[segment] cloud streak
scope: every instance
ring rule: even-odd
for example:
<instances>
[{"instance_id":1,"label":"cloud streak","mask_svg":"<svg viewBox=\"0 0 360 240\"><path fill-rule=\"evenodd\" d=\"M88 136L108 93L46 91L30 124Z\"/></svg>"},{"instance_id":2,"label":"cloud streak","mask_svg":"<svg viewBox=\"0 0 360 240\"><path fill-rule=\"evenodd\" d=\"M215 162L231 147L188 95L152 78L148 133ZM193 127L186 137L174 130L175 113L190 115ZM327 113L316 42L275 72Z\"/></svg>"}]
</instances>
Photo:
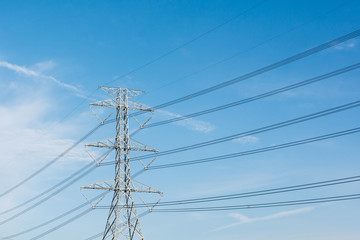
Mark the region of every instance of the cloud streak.
<instances>
[{"instance_id":1,"label":"cloud streak","mask_svg":"<svg viewBox=\"0 0 360 240\"><path fill-rule=\"evenodd\" d=\"M35 71L26 67L14 64L4 61L0 61L0 67L3 67L13 71L19 74L21 74L30 77L35 77L52 81L53 82L59 86L76 92L77 92L78 94L79 90L78 88L74 86L63 82L59 80L52 76L43 74L41 72ZM80 96L82 95L77 95Z\"/></svg>"},{"instance_id":2,"label":"cloud streak","mask_svg":"<svg viewBox=\"0 0 360 240\"><path fill-rule=\"evenodd\" d=\"M352 41L346 42L335 46L334 48L337 50L344 50L354 48L357 44L358 43L354 40Z\"/></svg>"},{"instance_id":3,"label":"cloud streak","mask_svg":"<svg viewBox=\"0 0 360 240\"><path fill-rule=\"evenodd\" d=\"M259 138L258 137L249 135L250 136L243 136L235 139L231 141L236 142L237 142L241 144L251 144L259 142Z\"/></svg>"},{"instance_id":4,"label":"cloud streak","mask_svg":"<svg viewBox=\"0 0 360 240\"><path fill-rule=\"evenodd\" d=\"M192 118L186 118L179 114L174 113L164 110L159 110L155 111L157 112L164 116L174 117L178 118L179 117L184 118L184 120L176 122L174 122L175 124L188 128L188 129L204 133L207 133L213 131L215 128L216 127L212 124L208 122L194 119Z\"/></svg>"},{"instance_id":5,"label":"cloud streak","mask_svg":"<svg viewBox=\"0 0 360 240\"><path fill-rule=\"evenodd\" d=\"M247 224L262 221L267 221L280 218L299 214L307 212L309 212L315 209L315 207L304 207L306 208L302 208L288 211L284 211L270 215L261 217L257 217L251 218L241 214L236 213L232 213L228 215L231 217L237 219L237 222L227 225L214 229L213 232L218 231L224 230L230 228L243 224Z\"/></svg>"}]
</instances>

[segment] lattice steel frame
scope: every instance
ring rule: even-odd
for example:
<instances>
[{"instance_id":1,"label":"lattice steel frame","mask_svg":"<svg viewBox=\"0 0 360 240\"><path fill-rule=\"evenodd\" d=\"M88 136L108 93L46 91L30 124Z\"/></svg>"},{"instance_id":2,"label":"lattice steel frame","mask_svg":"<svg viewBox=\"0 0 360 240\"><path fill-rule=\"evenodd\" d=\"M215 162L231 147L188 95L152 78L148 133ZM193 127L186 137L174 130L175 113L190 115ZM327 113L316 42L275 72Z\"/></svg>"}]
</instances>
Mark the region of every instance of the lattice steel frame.
<instances>
[{"instance_id":1,"label":"lattice steel frame","mask_svg":"<svg viewBox=\"0 0 360 240\"><path fill-rule=\"evenodd\" d=\"M95 106L114 108L116 112L116 137L113 139L109 139L86 145L92 147L98 147L102 148L115 149L115 175L114 179L109 180L89 185L80 189L96 189L114 192L102 240L109 239L115 240L122 239L131 240L140 239L144 239L137 212L133 195L134 192L163 194L161 192L131 179L130 171L130 151L141 151L158 152L137 141L130 139L129 132L129 116L134 118L139 124L141 129L149 120L142 124L132 115L128 113L131 111L142 111L153 112L153 110L130 99L143 93L142 91L113 87L101 87L101 89L110 94L112 98L90 104L90 107ZM103 199L101 199L94 204L89 201L94 208ZM153 161L152 160L147 166L143 165L146 169ZM95 114L103 124L104 122Z\"/></svg>"}]
</instances>

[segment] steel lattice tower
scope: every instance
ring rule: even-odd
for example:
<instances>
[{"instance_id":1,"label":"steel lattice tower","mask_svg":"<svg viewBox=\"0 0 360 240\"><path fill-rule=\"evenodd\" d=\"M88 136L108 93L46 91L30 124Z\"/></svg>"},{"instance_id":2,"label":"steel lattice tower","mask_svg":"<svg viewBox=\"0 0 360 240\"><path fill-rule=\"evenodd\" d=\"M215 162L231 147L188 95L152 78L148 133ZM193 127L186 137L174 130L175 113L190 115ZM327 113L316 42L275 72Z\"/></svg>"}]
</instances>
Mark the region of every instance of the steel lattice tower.
<instances>
[{"instance_id":1,"label":"steel lattice tower","mask_svg":"<svg viewBox=\"0 0 360 240\"><path fill-rule=\"evenodd\" d=\"M100 87L105 91L112 96L112 98L90 104L90 107L95 106L114 108L116 112L116 135L114 139L109 139L86 145L86 146L113 149L115 150L115 174L114 179L101 182L82 187L82 189L96 189L114 192L102 240L109 239L115 240L122 239L132 240L139 239L144 239L140 224L139 223L139 218L133 196L134 192L149 193L155 193L162 194L161 192L133 180L131 176L130 155L130 151L143 151L158 152L137 141L131 139L129 133L129 116L134 117L129 111L144 111L153 112L153 110L135 102L131 98L141 94L144 92L129 89L110 87ZM151 116L143 125L136 118L135 120L139 123L141 128L150 120ZM101 200L94 204L90 202L94 208ZM146 165L143 164L146 169L153 161Z\"/></svg>"}]
</instances>

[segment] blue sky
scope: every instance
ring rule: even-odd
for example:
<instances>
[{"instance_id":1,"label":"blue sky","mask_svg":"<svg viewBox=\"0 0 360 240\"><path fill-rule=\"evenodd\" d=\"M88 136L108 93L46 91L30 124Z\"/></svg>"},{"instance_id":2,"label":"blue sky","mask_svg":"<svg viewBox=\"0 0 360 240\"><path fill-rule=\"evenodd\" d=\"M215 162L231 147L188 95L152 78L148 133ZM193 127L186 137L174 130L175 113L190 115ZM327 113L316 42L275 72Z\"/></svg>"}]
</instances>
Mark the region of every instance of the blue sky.
<instances>
[{"instance_id":1,"label":"blue sky","mask_svg":"<svg viewBox=\"0 0 360 240\"><path fill-rule=\"evenodd\" d=\"M283 1L279 0L257 1L213 1L0 1L0 147L1 153L0 188L6 190L54 158L99 123L89 109L88 104L109 97L96 88L105 84L145 91L138 101L148 106L153 106L206 88L242 75L356 30L360 27L360 1L351 1L344 6L345 1ZM359 133L291 148L214 162L181 167L149 171L139 176L138 180L164 192L163 201L245 192L358 175L360 167L359 158ZM257 240L263 239L354 240L360 238L358 226L360 211L358 200L337 203L274 208L202 213L152 213L141 219L145 239L203 240L224 239L238 239ZM359 69L313 84L257 101L184 121L143 130L133 138L162 151L235 134L356 101L360 99ZM151 122L158 121L199 111L256 95L333 71L359 62L360 38L356 38L293 63L197 98L156 111ZM190 160L250 150L359 127L360 109L354 108L349 110L291 126L195 150L159 157L153 165ZM11 208L59 182L91 161L83 145L114 136L115 125L109 125L102 128L63 158L30 181L0 199L1 211ZM112 165L97 169L50 200L16 219L0 226L0 239L46 221L86 201L79 191L81 186L112 178ZM320 197L359 193L359 182L337 186L254 198L213 203L208 206L235 205ZM41 239L85 239L103 230L108 210L95 210L76 221L46 236ZM197 37L198 39L137 71L133 70ZM60 221L48 226L13 239L29 239L60 223ZM258 6L207 34L201 35L258 4ZM0 222L15 214L19 210L0 216ZM137 123L131 122L131 127L135 129Z\"/></svg>"}]
</instances>

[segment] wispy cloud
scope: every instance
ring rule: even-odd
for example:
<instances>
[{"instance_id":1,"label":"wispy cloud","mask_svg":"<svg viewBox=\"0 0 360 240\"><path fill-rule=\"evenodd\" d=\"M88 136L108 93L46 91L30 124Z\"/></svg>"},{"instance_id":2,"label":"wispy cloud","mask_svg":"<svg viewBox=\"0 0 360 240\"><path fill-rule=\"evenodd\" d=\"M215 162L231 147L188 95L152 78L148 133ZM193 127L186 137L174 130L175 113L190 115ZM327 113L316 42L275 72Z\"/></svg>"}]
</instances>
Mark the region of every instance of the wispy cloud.
<instances>
[{"instance_id":1,"label":"wispy cloud","mask_svg":"<svg viewBox=\"0 0 360 240\"><path fill-rule=\"evenodd\" d=\"M346 42L345 43L339 44L334 47L337 50L345 50L353 48L357 45L357 42L354 40Z\"/></svg>"},{"instance_id":2,"label":"wispy cloud","mask_svg":"<svg viewBox=\"0 0 360 240\"><path fill-rule=\"evenodd\" d=\"M69 147L73 145L83 130L87 130L87 125L85 119L89 116L81 114L66 122L58 122L52 115L54 109L58 109L57 102L52 99L53 95L48 95L41 85L36 87L28 83L21 83L24 87L19 87L18 82L15 87L9 90L5 85L12 85L15 83L9 82L4 82L4 87L0 89L0 95L6 95L6 101L0 101L0 143L1 141L0 150L2 154L0 161L0 189L7 189L27 176L31 173L50 161ZM0 205L5 207L11 207L25 197L33 195L34 191L38 191L37 184L47 184L55 179L63 177L70 170L85 161L91 161L82 144L63 157L58 163L43 173L41 183L38 177L20 190L0 199ZM30 70L20 68L19 72ZM26 74L33 74L31 71ZM24 90L24 88L29 89L29 91Z\"/></svg>"},{"instance_id":3,"label":"wispy cloud","mask_svg":"<svg viewBox=\"0 0 360 240\"><path fill-rule=\"evenodd\" d=\"M180 121L174 122L174 123L178 125L183 126L191 130L206 133L213 131L215 128L216 127L212 124L208 122L191 118L183 118L185 119ZM155 112L159 113L164 116L175 117L183 117L182 115L171 112L164 110L158 110Z\"/></svg>"},{"instance_id":4,"label":"wispy cloud","mask_svg":"<svg viewBox=\"0 0 360 240\"><path fill-rule=\"evenodd\" d=\"M284 211L270 215L261 217L257 217L251 218L241 214L235 213L230 213L229 216L233 218L237 219L237 222L227 225L215 229L212 231L219 231L234 227L238 225L245 224L247 224L262 221L266 221L280 218L299 214L307 212L309 212L315 209L315 207L304 207L306 208L302 208L288 211Z\"/></svg>"},{"instance_id":5,"label":"wispy cloud","mask_svg":"<svg viewBox=\"0 0 360 240\"><path fill-rule=\"evenodd\" d=\"M233 142L237 142L241 144L251 144L259 142L260 139L258 137L249 135L250 136L242 136L238 138L232 140Z\"/></svg>"},{"instance_id":6,"label":"wispy cloud","mask_svg":"<svg viewBox=\"0 0 360 240\"><path fill-rule=\"evenodd\" d=\"M53 82L59 86L76 92L78 93L79 89L76 87L72 85L63 82L50 75L46 75L41 72L42 71L47 70L54 65L53 64L52 62L44 62L36 64L37 68L41 71L36 71L26 67L14 64L4 61L0 61L0 67L3 67L16 72L17 73L30 77L34 77L49 80ZM81 95L77 95L80 96L81 98Z\"/></svg>"}]
</instances>

